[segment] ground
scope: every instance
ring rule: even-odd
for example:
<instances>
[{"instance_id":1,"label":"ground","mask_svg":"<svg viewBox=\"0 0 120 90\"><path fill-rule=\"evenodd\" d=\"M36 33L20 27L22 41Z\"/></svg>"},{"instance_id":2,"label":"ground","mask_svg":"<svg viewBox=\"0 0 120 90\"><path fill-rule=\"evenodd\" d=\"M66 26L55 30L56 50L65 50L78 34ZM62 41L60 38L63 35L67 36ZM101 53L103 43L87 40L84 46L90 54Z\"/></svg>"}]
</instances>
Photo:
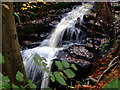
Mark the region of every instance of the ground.
<instances>
[{"instance_id":1,"label":"ground","mask_svg":"<svg viewBox=\"0 0 120 90\"><path fill-rule=\"evenodd\" d=\"M114 65L108 70L107 71L103 76L103 78L97 83L93 85L79 85L79 84L74 86L77 88L98 88L96 90L103 88L109 83L113 80L117 78L120 78L119 71L120 73L120 66L119 62L120 64L119 59L118 57L117 64ZM105 58L98 59L96 62L97 65L90 76L89 77L91 78L98 79L98 78L108 67L108 66L112 60L116 57L120 55L119 51L118 53L113 50L114 51L108 52L110 53L105 54ZM120 32L119 26L119 22L120 18L117 14L116 19L115 24L116 22L115 27L116 29L117 27L116 33L119 32ZM117 84L119 84L118 82Z\"/></svg>"}]
</instances>

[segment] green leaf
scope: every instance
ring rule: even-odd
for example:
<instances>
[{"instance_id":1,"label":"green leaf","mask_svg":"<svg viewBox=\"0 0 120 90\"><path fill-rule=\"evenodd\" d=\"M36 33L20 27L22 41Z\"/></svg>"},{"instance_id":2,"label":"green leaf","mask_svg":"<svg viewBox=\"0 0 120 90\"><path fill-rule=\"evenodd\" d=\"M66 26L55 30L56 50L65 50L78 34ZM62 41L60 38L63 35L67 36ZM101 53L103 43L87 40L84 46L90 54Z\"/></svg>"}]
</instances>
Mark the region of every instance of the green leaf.
<instances>
[{"instance_id":1,"label":"green leaf","mask_svg":"<svg viewBox=\"0 0 120 90\"><path fill-rule=\"evenodd\" d=\"M20 87L14 84L12 84L12 88L18 88Z\"/></svg>"},{"instance_id":2,"label":"green leaf","mask_svg":"<svg viewBox=\"0 0 120 90\"><path fill-rule=\"evenodd\" d=\"M10 80L8 76L2 76L2 83L6 83L10 82Z\"/></svg>"},{"instance_id":3,"label":"green leaf","mask_svg":"<svg viewBox=\"0 0 120 90\"><path fill-rule=\"evenodd\" d=\"M70 78L71 78L75 77L75 73L70 69L66 69L65 71L64 69L64 73Z\"/></svg>"},{"instance_id":4,"label":"green leaf","mask_svg":"<svg viewBox=\"0 0 120 90\"><path fill-rule=\"evenodd\" d=\"M6 88L8 89L9 88L10 90L11 87L9 83L4 83L6 84L2 84L2 88ZM5 89L3 89L3 90L4 90Z\"/></svg>"},{"instance_id":5,"label":"green leaf","mask_svg":"<svg viewBox=\"0 0 120 90\"><path fill-rule=\"evenodd\" d=\"M36 88L36 85L34 83L33 84L31 80L28 80L28 84L30 88Z\"/></svg>"},{"instance_id":6,"label":"green leaf","mask_svg":"<svg viewBox=\"0 0 120 90\"><path fill-rule=\"evenodd\" d=\"M19 70L16 75L16 80L18 80L20 82L24 81L23 80L23 75L24 77L23 72L22 74Z\"/></svg>"},{"instance_id":7,"label":"green leaf","mask_svg":"<svg viewBox=\"0 0 120 90\"><path fill-rule=\"evenodd\" d=\"M114 48L110 48L111 51L116 49L114 49Z\"/></svg>"},{"instance_id":8,"label":"green leaf","mask_svg":"<svg viewBox=\"0 0 120 90\"><path fill-rule=\"evenodd\" d=\"M67 60L62 60L62 63L64 67L69 68L70 66L70 65Z\"/></svg>"},{"instance_id":9,"label":"green leaf","mask_svg":"<svg viewBox=\"0 0 120 90\"><path fill-rule=\"evenodd\" d=\"M0 64L1 64L5 63L4 58L0 52Z\"/></svg>"},{"instance_id":10,"label":"green leaf","mask_svg":"<svg viewBox=\"0 0 120 90\"><path fill-rule=\"evenodd\" d=\"M108 46L110 44L104 44L104 46Z\"/></svg>"},{"instance_id":11,"label":"green leaf","mask_svg":"<svg viewBox=\"0 0 120 90\"><path fill-rule=\"evenodd\" d=\"M71 67L75 70L77 70L77 66L76 68L75 64L71 64Z\"/></svg>"},{"instance_id":12,"label":"green leaf","mask_svg":"<svg viewBox=\"0 0 120 90\"><path fill-rule=\"evenodd\" d=\"M59 72L54 72L55 77L58 82L63 85L67 85L65 80L64 79L60 74Z\"/></svg>"},{"instance_id":13,"label":"green leaf","mask_svg":"<svg viewBox=\"0 0 120 90\"><path fill-rule=\"evenodd\" d=\"M1 90L2 86L2 73L0 73L0 90Z\"/></svg>"},{"instance_id":14,"label":"green leaf","mask_svg":"<svg viewBox=\"0 0 120 90\"><path fill-rule=\"evenodd\" d=\"M43 57L42 59L38 54L35 54L34 58L36 58L38 60L43 61Z\"/></svg>"},{"instance_id":15,"label":"green leaf","mask_svg":"<svg viewBox=\"0 0 120 90\"><path fill-rule=\"evenodd\" d=\"M2 81L1 85L2 83L2 88L5 88L3 90L6 88L11 88L10 83L9 85L10 80L8 76L1 75L3 74L1 72L0 74L1 79L2 77Z\"/></svg>"},{"instance_id":16,"label":"green leaf","mask_svg":"<svg viewBox=\"0 0 120 90\"><path fill-rule=\"evenodd\" d=\"M25 88L25 87L21 85L22 86L20 86L22 90L26 89Z\"/></svg>"},{"instance_id":17,"label":"green leaf","mask_svg":"<svg viewBox=\"0 0 120 90\"><path fill-rule=\"evenodd\" d=\"M55 78L54 75L50 75L52 76L50 78L52 82L55 82Z\"/></svg>"},{"instance_id":18,"label":"green leaf","mask_svg":"<svg viewBox=\"0 0 120 90\"><path fill-rule=\"evenodd\" d=\"M46 90L54 90L49 87L43 89Z\"/></svg>"},{"instance_id":19,"label":"green leaf","mask_svg":"<svg viewBox=\"0 0 120 90\"><path fill-rule=\"evenodd\" d=\"M41 66L41 63L40 63L38 58L36 57L34 57L34 63L35 61L36 65Z\"/></svg>"},{"instance_id":20,"label":"green leaf","mask_svg":"<svg viewBox=\"0 0 120 90\"><path fill-rule=\"evenodd\" d=\"M62 70L63 68L63 66L61 62L60 61L56 61L55 64L58 68L58 69Z\"/></svg>"},{"instance_id":21,"label":"green leaf","mask_svg":"<svg viewBox=\"0 0 120 90\"><path fill-rule=\"evenodd\" d=\"M45 73L46 72L51 76L52 76L52 72L47 68L44 68Z\"/></svg>"},{"instance_id":22,"label":"green leaf","mask_svg":"<svg viewBox=\"0 0 120 90\"><path fill-rule=\"evenodd\" d=\"M61 72L60 71L60 75L63 77L64 77L65 80L67 80L66 76Z\"/></svg>"},{"instance_id":23,"label":"green leaf","mask_svg":"<svg viewBox=\"0 0 120 90\"><path fill-rule=\"evenodd\" d=\"M119 79L115 79L113 80L104 87L104 90L106 90L106 88L118 88L118 86L120 82L120 80Z\"/></svg>"},{"instance_id":24,"label":"green leaf","mask_svg":"<svg viewBox=\"0 0 120 90\"><path fill-rule=\"evenodd\" d=\"M42 64L45 68L47 65L47 63L43 62L42 63Z\"/></svg>"},{"instance_id":25,"label":"green leaf","mask_svg":"<svg viewBox=\"0 0 120 90\"><path fill-rule=\"evenodd\" d=\"M45 61L47 61L44 57L40 58Z\"/></svg>"}]
</instances>

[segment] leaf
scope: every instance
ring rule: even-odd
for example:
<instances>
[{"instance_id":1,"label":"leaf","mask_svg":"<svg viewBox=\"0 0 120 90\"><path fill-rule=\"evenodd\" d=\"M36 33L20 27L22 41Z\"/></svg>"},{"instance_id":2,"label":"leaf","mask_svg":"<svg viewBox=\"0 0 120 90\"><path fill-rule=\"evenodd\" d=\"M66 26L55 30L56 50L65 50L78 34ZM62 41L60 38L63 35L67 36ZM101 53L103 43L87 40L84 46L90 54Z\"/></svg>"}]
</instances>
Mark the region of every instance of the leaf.
<instances>
[{"instance_id":1,"label":"leaf","mask_svg":"<svg viewBox=\"0 0 120 90\"><path fill-rule=\"evenodd\" d=\"M2 83L6 83L10 82L10 80L8 76L2 76Z\"/></svg>"},{"instance_id":2,"label":"leaf","mask_svg":"<svg viewBox=\"0 0 120 90\"><path fill-rule=\"evenodd\" d=\"M47 62L47 61L43 56L41 59Z\"/></svg>"},{"instance_id":3,"label":"leaf","mask_svg":"<svg viewBox=\"0 0 120 90\"><path fill-rule=\"evenodd\" d=\"M118 86L120 82L120 80L119 79L115 79L113 80L104 87L104 90L106 90L106 88L118 88Z\"/></svg>"},{"instance_id":4,"label":"leaf","mask_svg":"<svg viewBox=\"0 0 120 90\"><path fill-rule=\"evenodd\" d=\"M47 68L44 68L45 73L46 72L51 76L52 76L52 72Z\"/></svg>"},{"instance_id":5,"label":"leaf","mask_svg":"<svg viewBox=\"0 0 120 90\"><path fill-rule=\"evenodd\" d=\"M9 10L10 9L8 5L4 4L1 5L5 6L3 7Z\"/></svg>"},{"instance_id":6,"label":"leaf","mask_svg":"<svg viewBox=\"0 0 120 90\"><path fill-rule=\"evenodd\" d=\"M67 80L66 76L64 76L64 75L61 71L60 74L63 78L64 77L65 80Z\"/></svg>"},{"instance_id":7,"label":"leaf","mask_svg":"<svg viewBox=\"0 0 120 90\"><path fill-rule=\"evenodd\" d=\"M55 77L58 82L63 85L67 85L65 80L64 79L60 74L59 72L54 72Z\"/></svg>"},{"instance_id":8,"label":"leaf","mask_svg":"<svg viewBox=\"0 0 120 90\"><path fill-rule=\"evenodd\" d=\"M50 75L52 76L50 78L52 82L55 82L55 78L54 75Z\"/></svg>"},{"instance_id":9,"label":"leaf","mask_svg":"<svg viewBox=\"0 0 120 90\"><path fill-rule=\"evenodd\" d=\"M16 75L16 80L18 80L20 82L24 81L23 80L23 75L24 77L23 72L22 74L19 70Z\"/></svg>"},{"instance_id":10,"label":"leaf","mask_svg":"<svg viewBox=\"0 0 120 90\"><path fill-rule=\"evenodd\" d=\"M19 88L17 85L13 84L12 83L12 88Z\"/></svg>"},{"instance_id":11,"label":"leaf","mask_svg":"<svg viewBox=\"0 0 120 90\"><path fill-rule=\"evenodd\" d=\"M62 63L64 67L69 68L70 66L70 65L67 60L62 60Z\"/></svg>"},{"instance_id":12,"label":"leaf","mask_svg":"<svg viewBox=\"0 0 120 90\"><path fill-rule=\"evenodd\" d=\"M54 90L49 87L43 89L46 90Z\"/></svg>"},{"instance_id":13,"label":"leaf","mask_svg":"<svg viewBox=\"0 0 120 90\"><path fill-rule=\"evenodd\" d=\"M110 48L111 51L116 50L114 48Z\"/></svg>"},{"instance_id":14,"label":"leaf","mask_svg":"<svg viewBox=\"0 0 120 90\"><path fill-rule=\"evenodd\" d=\"M34 58L36 58L38 60L43 61L43 58L41 57L37 54L35 54Z\"/></svg>"},{"instance_id":15,"label":"leaf","mask_svg":"<svg viewBox=\"0 0 120 90\"><path fill-rule=\"evenodd\" d=\"M71 66L74 70L78 70L75 64L71 64Z\"/></svg>"},{"instance_id":16,"label":"leaf","mask_svg":"<svg viewBox=\"0 0 120 90\"><path fill-rule=\"evenodd\" d=\"M43 62L42 63L42 64L45 68L47 65L47 63Z\"/></svg>"},{"instance_id":17,"label":"leaf","mask_svg":"<svg viewBox=\"0 0 120 90\"><path fill-rule=\"evenodd\" d=\"M1 64L5 63L4 58L0 52L0 64Z\"/></svg>"},{"instance_id":18,"label":"leaf","mask_svg":"<svg viewBox=\"0 0 120 90\"><path fill-rule=\"evenodd\" d=\"M2 73L0 73L0 90L1 90L2 86Z\"/></svg>"},{"instance_id":19,"label":"leaf","mask_svg":"<svg viewBox=\"0 0 120 90\"><path fill-rule=\"evenodd\" d=\"M60 61L56 61L55 64L58 68L58 69L62 70L63 68L63 66L61 62Z\"/></svg>"},{"instance_id":20,"label":"leaf","mask_svg":"<svg viewBox=\"0 0 120 90\"><path fill-rule=\"evenodd\" d=\"M64 73L70 78L71 78L75 77L75 73L71 70L70 69L66 69L65 71L64 69Z\"/></svg>"},{"instance_id":21,"label":"leaf","mask_svg":"<svg viewBox=\"0 0 120 90\"><path fill-rule=\"evenodd\" d=\"M30 88L36 88L36 85L30 80L28 80L28 84Z\"/></svg>"},{"instance_id":22,"label":"leaf","mask_svg":"<svg viewBox=\"0 0 120 90\"><path fill-rule=\"evenodd\" d=\"M104 46L108 46L110 44L104 44Z\"/></svg>"},{"instance_id":23,"label":"leaf","mask_svg":"<svg viewBox=\"0 0 120 90\"><path fill-rule=\"evenodd\" d=\"M34 63L35 61L36 65L41 66L41 63L37 60L40 60L36 57L34 57Z\"/></svg>"},{"instance_id":24,"label":"leaf","mask_svg":"<svg viewBox=\"0 0 120 90\"><path fill-rule=\"evenodd\" d=\"M8 76L3 76L0 72L0 76L2 77L2 88L10 88L10 83L9 85L10 80Z\"/></svg>"},{"instance_id":25,"label":"leaf","mask_svg":"<svg viewBox=\"0 0 120 90\"><path fill-rule=\"evenodd\" d=\"M25 87L21 85L20 88L23 90L25 89Z\"/></svg>"},{"instance_id":26,"label":"leaf","mask_svg":"<svg viewBox=\"0 0 120 90\"><path fill-rule=\"evenodd\" d=\"M8 83L4 83L6 84L1 84L3 85L2 88L8 88L7 89L11 88L10 84ZM3 89L3 90L4 90L5 89Z\"/></svg>"}]
</instances>

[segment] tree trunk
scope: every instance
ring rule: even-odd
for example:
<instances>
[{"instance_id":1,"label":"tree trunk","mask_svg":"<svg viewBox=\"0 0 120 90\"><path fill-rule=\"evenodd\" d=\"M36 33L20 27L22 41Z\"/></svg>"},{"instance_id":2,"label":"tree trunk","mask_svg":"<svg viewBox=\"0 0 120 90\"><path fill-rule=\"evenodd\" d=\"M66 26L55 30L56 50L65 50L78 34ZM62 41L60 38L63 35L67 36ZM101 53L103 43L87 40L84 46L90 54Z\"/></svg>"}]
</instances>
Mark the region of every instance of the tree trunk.
<instances>
[{"instance_id":1,"label":"tree trunk","mask_svg":"<svg viewBox=\"0 0 120 90\"><path fill-rule=\"evenodd\" d=\"M21 85L19 84L25 85L26 81L26 76L24 67L21 54L20 53L20 49L18 41L18 38L16 30L15 21L13 14L14 10L13 12L13 4L12 2L9 2L1 4L3 5L2 12L2 47L3 45L2 50L3 52L2 53L4 57L5 61L5 64L3 64L3 74L9 76L11 83L13 83L17 85ZM17 71L19 71L23 73L24 75L24 82L20 83L15 79Z\"/></svg>"},{"instance_id":2,"label":"tree trunk","mask_svg":"<svg viewBox=\"0 0 120 90\"><path fill-rule=\"evenodd\" d=\"M106 34L109 41L108 45L110 46L106 46L109 48L112 47L112 46L114 42L115 37L114 34L114 26L113 22L115 18L113 13L112 12L110 4L110 2L96 2L95 5L96 11L100 11L99 10L102 6L102 9L99 16L99 20L100 19L104 22L101 24L101 28L102 27L105 34Z\"/></svg>"}]
</instances>

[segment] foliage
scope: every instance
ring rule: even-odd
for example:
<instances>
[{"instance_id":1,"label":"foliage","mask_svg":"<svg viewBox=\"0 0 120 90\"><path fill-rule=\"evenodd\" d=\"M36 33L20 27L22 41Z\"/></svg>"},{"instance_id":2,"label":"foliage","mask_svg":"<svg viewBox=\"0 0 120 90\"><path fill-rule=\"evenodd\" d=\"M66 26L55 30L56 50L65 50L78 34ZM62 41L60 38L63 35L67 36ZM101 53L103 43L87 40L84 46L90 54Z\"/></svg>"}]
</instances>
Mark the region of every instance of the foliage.
<instances>
[{"instance_id":1,"label":"foliage","mask_svg":"<svg viewBox=\"0 0 120 90\"><path fill-rule=\"evenodd\" d=\"M67 2L62 2L60 3L55 4L52 6L55 10L56 9L64 8L69 6L69 3Z\"/></svg>"},{"instance_id":2,"label":"foliage","mask_svg":"<svg viewBox=\"0 0 120 90\"><path fill-rule=\"evenodd\" d=\"M28 79L28 84L30 88L36 88L36 85L31 82L33 81L29 80Z\"/></svg>"},{"instance_id":3,"label":"foliage","mask_svg":"<svg viewBox=\"0 0 120 90\"><path fill-rule=\"evenodd\" d=\"M10 83L9 85L10 80L8 76L3 76L1 72L0 74L0 77L2 77L2 88L4 89L11 88Z\"/></svg>"},{"instance_id":4,"label":"foliage","mask_svg":"<svg viewBox=\"0 0 120 90\"><path fill-rule=\"evenodd\" d=\"M54 72L55 79L61 84L63 85L67 85L66 82L60 73L61 72Z\"/></svg>"},{"instance_id":5,"label":"foliage","mask_svg":"<svg viewBox=\"0 0 120 90\"><path fill-rule=\"evenodd\" d=\"M67 85L66 81L65 81L68 77L70 79L75 77L75 73L70 69L73 68L75 70L77 70L77 68L74 64L70 64L67 60L57 61L55 63L56 67L57 65L58 70L54 72L51 72L49 67L46 67L47 65L46 59L42 57L40 57L37 53L34 57L35 64L36 63L38 66L42 66L45 72L47 72L50 76L51 81L53 82L57 81L59 83L63 85Z\"/></svg>"},{"instance_id":6,"label":"foliage","mask_svg":"<svg viewBox=\"0 0 120 90\"><path fill-rule=\"evenodd\" d=\"M20 86L14 84L10 82L10 80L8 76L4 76L1 72L0 75L0 88L1 90L1 86L3 90L7 90L11 88L13 89L17 89L15 88L20 89L25 89L26 87L35 88L36 88L36 85L34 83L33 84L31 80L28 80L28 84L25 86L20 85ZM23 76L24 78L23 72L22 74L19 70L16 75L16 80L20 82L23 82L24 80L24 79ZM0 64L3 64L4 62L4 58L0 52Z\"/></svg>"},{"instance_id":7,"label":"foliage","mask_svg":"<svg viewBox=\"0 0 120 90\"><path fill-rule=\"evenodd\" d=\"M22 73L18 71L16 75L16 80L18 80L20 82L24 81L23 80L23 73Z\"/></svg>"},{"instance_id":8,"label":"foliage","mask_svg":"<svg viewBox=\"0 0 120 90\"><path fill-rule=\"evenodd\" d=\"M29 80L28 79L28 84L25 86L20 85L20 86L14 84L10 82L10 80L8 76L1 75L3 74L1 72L0 74L0 78L2 78L2 83L1 81L2 85L2 89L8 90L8 89L12 88L13 89L17 88L18 89L24 89L28 87L32 88L36 88L36 85L31 82L33 81ZM23 82L24 81L23 78L23 72L22 74L19 70L16 75L16 80L20 81L18 82Z\"/></svg>"},{"instance_id":9,"label":"foliage","mask_svg":"<svg viewBox=\"0 0 120 90\"><path fill-rule=\"evenodd\" d=\"M104 89L109 88L120 88L119 86L120 80L118 78L113 80L105 86Z\"/></svg>"},{"instance_id":10,"label":"foliage","mask_svg":"<svg viewBox=\"0 0 120 90\"><path fill-rule=\"evenodd\" d=\"M22 23L27 22L34 20L39 19L42 17L47 16L50 10L53 10L65 8L69 6L69 3L67 2L62 3L64 2L57 3L55 2L47 2L47 3L41 0L40 2L21 2L17 3L19 2L14 2L14 8L15 6L14 11L19 15L20 19L20 20Z\"/></svg>"},{"instance_id":11,"label":"foliage","mask_svg":"<svg viewBox=\"0 0 120 90\"><path fill-rule=\"evenodd\" d=\"M3 64L5 62L4 59L4 58L0 52L0 64Z\"/></svg>"}]
</instances>

